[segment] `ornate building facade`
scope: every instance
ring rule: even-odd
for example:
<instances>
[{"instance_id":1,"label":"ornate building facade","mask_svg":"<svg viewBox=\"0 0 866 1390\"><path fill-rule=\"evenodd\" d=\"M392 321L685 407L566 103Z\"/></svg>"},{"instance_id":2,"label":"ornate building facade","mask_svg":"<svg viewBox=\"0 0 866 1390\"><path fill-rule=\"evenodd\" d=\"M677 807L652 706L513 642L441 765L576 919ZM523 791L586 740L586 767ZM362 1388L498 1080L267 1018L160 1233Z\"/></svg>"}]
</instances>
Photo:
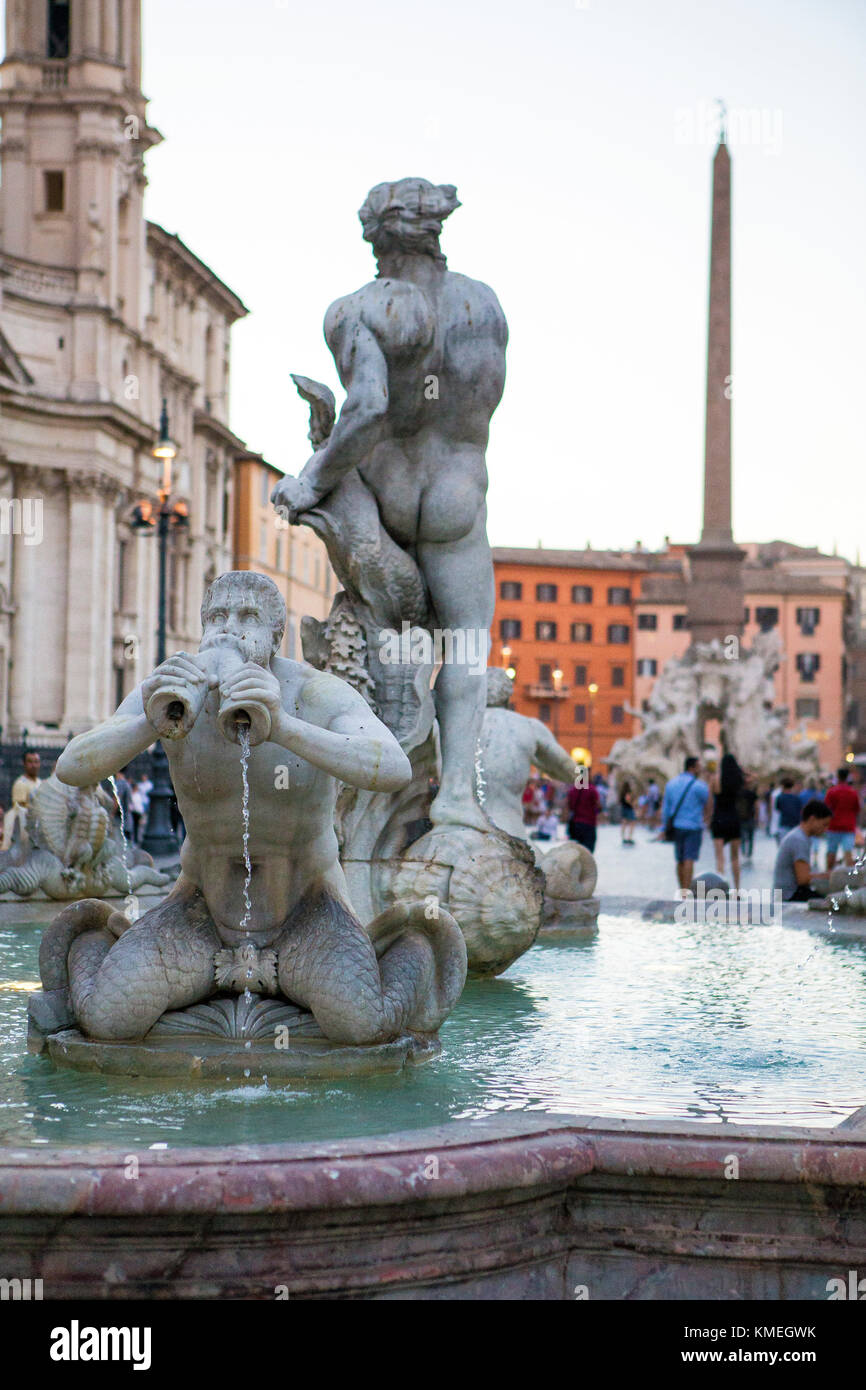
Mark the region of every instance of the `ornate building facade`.
<instances>
[{"instance_id":1,"label":"ornate building facade","mask_svg":"<svg viewBox=\"0 0 866 1390\"><path fill-rule=\"evenodd\" d=\"M189 526L172 534L168 570L168 650L197 642L201 596L209 580L233 563L235 467L249 451L228 425L231 327L247 312L241 300L179 238L144 218L145 154L162 138L148 120L141 84L141 0L7 0L5 60L0 65L2 187L0 191L0 724L3 738L23 733L54 739L102 720L154 664L157 596L157 542L130 526L136 503L156 496L160 469L151 454L164 398L177 451L173 495L188 507Z\"/></svg>"}]
</instances>

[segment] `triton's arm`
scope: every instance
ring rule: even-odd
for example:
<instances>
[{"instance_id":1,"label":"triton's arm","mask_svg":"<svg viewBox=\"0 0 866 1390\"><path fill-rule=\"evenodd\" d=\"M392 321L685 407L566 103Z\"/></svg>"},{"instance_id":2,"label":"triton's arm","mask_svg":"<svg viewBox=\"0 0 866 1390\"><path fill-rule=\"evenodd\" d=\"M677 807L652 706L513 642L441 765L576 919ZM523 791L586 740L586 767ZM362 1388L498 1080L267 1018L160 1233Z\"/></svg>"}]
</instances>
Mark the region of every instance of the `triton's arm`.
<instances>
[{"instance_id":1,"label":"triton's arm","mask_svg":"<svg viewBox=\"0 0 866 1390\"><path fill-rule=\"evenodd\" d=\"M544 724L537 720L531 720L536 739L533 761L540 771L555 779L569 784L573 784L576 768L576 764L564 751Z\"/></svg>"},{"instance_id":2,"label":"triton's arm","mask_svg":"<svg viewBox=\"0 0 866 1390\"><path fill-rule=\"evenodd\" d=\"M293 523L303 511L309 510L339 483L343 476L364 459L377 440L389 403L387 362L373 333L363 322L356 306L350 312L342 300L329 311L326 321L326 337L334 355L347 396L333 430L326 443L311 456L298 478L286 477L274 488L271 500L276 507L286 509Z\"/></svg>"}]
</instances>

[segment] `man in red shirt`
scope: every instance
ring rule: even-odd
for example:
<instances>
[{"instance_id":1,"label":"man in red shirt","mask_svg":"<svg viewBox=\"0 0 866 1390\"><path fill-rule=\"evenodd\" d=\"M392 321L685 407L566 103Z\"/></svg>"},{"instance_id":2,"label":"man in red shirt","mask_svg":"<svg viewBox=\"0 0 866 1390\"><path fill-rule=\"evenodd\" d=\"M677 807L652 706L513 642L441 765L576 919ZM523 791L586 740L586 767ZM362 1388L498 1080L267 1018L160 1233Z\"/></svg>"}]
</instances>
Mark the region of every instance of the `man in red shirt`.
<instances>
[{"instance_id":1,"label":"man in red shirt","mask_svg":"<svg viewBox=\"0 0 866 1390\"><path fill-rule=\"evenodd\" d=\"M840 767L837 773L837 782L827 792L824 798L832 813L827 834L827 870L832 869L840 851L844 856L843 863L849 867L852 863L860 804L858 793L848 782L849 772L848 767Z\"/></svg>"},{"instance_id":2,"label":"man in red shirt","mask_svg":"<svg viewBox=\"0 0 866 1390\"><path fill-rule=\"evenodd\" d=\"M569 819L567 829L569 838L585 846L590 852L594 852L597 830L597 820L601 805L599 792L593 784L584 785L581 779L587 775L584 765L578 765L578 781L568 792Z\"/></svg>"}]
</instances>

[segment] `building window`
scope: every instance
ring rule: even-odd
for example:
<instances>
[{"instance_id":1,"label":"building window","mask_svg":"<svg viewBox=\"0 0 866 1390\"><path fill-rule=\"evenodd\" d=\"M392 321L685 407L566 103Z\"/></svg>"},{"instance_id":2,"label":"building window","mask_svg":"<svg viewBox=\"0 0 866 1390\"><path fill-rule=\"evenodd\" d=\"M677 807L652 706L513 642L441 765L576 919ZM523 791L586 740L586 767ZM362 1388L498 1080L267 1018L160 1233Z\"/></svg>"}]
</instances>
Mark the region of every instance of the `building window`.
<instances>
[{"instance_id":1,"label":"building window","mask_svg":"<svg viewBox=\"0 0 866 1390\"><path fill-rule=\"evenodd\" d=\"M572 587L571 596L573 603L580 604L588 604L592 602L593 598L593 591L592 587L583 585L577 585Z\"/></svg>"},{"instance_id":2,"label":"building window","mask_svg":"<svg viewBox=\"0 0 866 1390\"><path fill-rule=\"evenodd\" d=\"M639 630L650 631L656 631L658 626L657 621L657 615L653 613L640 613L637 618L637 626Z\"/></svg>"},{"instance_id":3,"label":"building window","mask_svg":"<svg viewBox=\"0 0 866 1390\"><path fill-rule=\"evenodd\" d=\"M584 665L577 665L575 668L575 673L574 680L576 686L583 687L587 685L587 667Z\"/></svg>"},{"instance_id":4,"label":"building window","mask_svg":"<svg viewBox=\"0 0 866 1390\"><path fill-rule=\"evenodd\" d=\"M266 563L268 558L268 523L265 521L260 521L260 538L259 542L260 556L261 561Z\"/></svg>"},{"instance_id":5,"label":"building window","mask_svg":"<svg viewBox=\"0 0 866 1390\"><path fill-rule=\"evenodd\" d=\"M588 623L571 623L571 641L579 643L587 643L592 641L592 625Z\"/></svg>"},{"instance_id":6,"label":"building window","mask_svg":"<svg viewBox=\"0 0 866 1390\"><path fill-rule=\"evenodd\" d=\"M809 636L813 635L819 623L820 617L820 610L816 607L801 607L796 610L796 619L802 634Z\"/></svg>"},{"instance_id":7,"label":"building window","mask_svg":"<svg viewBox=\"0 0 866 1390\"><path fill-rule=\"evenodd\" d=\"M116 667L114 672L115 686L114 698L116 708L121 705L125 697L124 689L125 679L125 673L123 667Z\"/></svg>"},{"instance_id":8,"label":"building window","mask_svg":"<svg viewBox=\"0 0 866 1390\"><path fill-rule=\"evenodd\" d=\"M859 728L859 702L853 700L849 705L847 715L847 722L848 728L853 730Z\"/></svg>"},{"instance_id":9,"label":"building window","mask_svg":"<svg viewBox=\"0 0 866 1390\"><path fill-rule=\"evenodd\" d=\"M608 626L608 642L611 644L627 644L629 641L629 627L625 624L612 624Z\"/></svg>"},{"instance_id":10,"label":"building window","mask_svg":"<svg viewBox=\"0 0 866 1390\"><path fill-rule=\"evenodd\" d=\"M65 176L63 171L51 170L43 170L44 190L44 211L50 213L62 213L65 209Z\"/></svg>"},{"instance_id":11,"label":"building window","mask_svg":"<svg viewBox=\"0 0 866 1390\"><path fill-rule=\"evenodd\" d=\"M673 615L673 630L687 630L687 614L683 613Z\"/></svg>"},{"instance_id":12,"label":"building window","mask_svg":"<svg viewBox=\"0 0 866 1390\"><path fill-rule=\"evenodd\" d=\"M63 60L69 58L70 36L70 9L69 0L48 0L47 40L46 57L53 60Z\"/></svg>"},{"instance_id":13,"label":"building window","mask_svg":"<svg viewBox=\"0 0 866 1390\"><path fill-rule=\"evenodd\" d=\"M262 468L260 478L260 505L266 508L269 504L271 490L269 474L265 468Z\"/></svg>"},{"instance_id":14,"label":"building window","mask_svg":"<svg viewBox=\"0 0 866 1390\"><path fill-rule=\"evenodd\" d=\"M656 676L657 672L657 661L653 658L642 658L637 661L637 676Z\"/></svg>"},{"instance_id":15,"label":"building window","mask_svg":"<svg viewBox=\"0 0 866 1390\"><path fill-rule=\"evenodd\" d=\"M574 706L574 719L576 724L582 724L586 722L587 716L587 709L585 704L578 704Z\"/></svg>"},{"instance_id":16,"label":"building window","mask_svg":"<svg viewBox=\"0 0 866 1390\"><path fill-rule=\"evenodd\" d=\"M631 591L627 587L613 586L608 589L608 603L611 605L619 606L629 604L631 600Z\"/></svg>"},{"instance_id":17,"label":"building window","mask_svg":"<svg viewBox=\"0 0 866 1390\"><path fill-rule=\"evenodd\" d=\"M744 611L744 624L748 624L750 621L750 608L745 606Z\"/></svg>"},{"instance_id":18,"label":"building window","mask_svg":"<svg viewBox=\"0 0 866 1390\"><path fill-rule=\"evenodd\" d=\"M611 683L613 687L625 687L625 668L621 666L614 666L611 670Z\"/></svg>"},{"instance_id":19,"label":"building window","mask_svg":"<svg viewBox=\"0 0 866 1390\"><path fill-rule=\"evenodd\" d=\"M515 581L502 581L500 585L500 597L504 600L518 601L522 599L522 583Z\"/></svg>"},{"instance_id":20,"label":"building window","mask_svg":"<svg viewBox=\"0 0 866 1390\"><path fill-rule=\"evenodd\" d=\"M551 719L551 707L549 703L541 703L539 707L539 717L542 722L546 723L550 723Z\"/></svg>"},{"instance_id":21,"label":"building window","mask_svg":"<svg viewBox=\"0 0 866 1390\"><path fill-rule=\"evenodd\" d=\"M542 602L556 602L558 595L558 585L550 584L545 583L536 585L536 600Z\"/></svg>"},{"instance_id":22,"label":"building window","mask_svg":"<svg viewBox=\"0 0 866 1390\"><path fill-rule=\"evenodd\" d=\"M762 632L768 632L777 626L779 618L779 610L775 607L759 607L755 608L755 620Z\"/></svg>"},{"instance_id":23,"label":"building window","mask_svg":"<svg viewBox=\"0 0 866 1390\"><path fill-rule=\"evenodd\" d=\"M283 538L282 533L277 532L275 544L275 568L280 572L283 567L282 542Z\"/></svg>"},{"instance_id":24,"label":"building window","mask_svg":"<svg viewBox=\"0 0 866 1390\"><path fill-rule=\"evenodd\" d=\"M552 666L547 663L539 663L539 682L543 685L552 686Z\"/></svg>"},{"instance_id":25,"label":"building window","mask_svg":"<svg viewBox=\"0 0 866 1390\"><path fill-rule=\"evenodd\" d=\"M611 708L611 723L617 725L624 723L624 707L621 705L613 705Z\"/></svg>"},{"instance_id":26,"label":"building window","mask_svg":"<svg viewBox=\"0 0 866 1390\"><path fill-rule=\"evenodd\" d=\"M557 637L557 623L549 621L538 621L535 626L535 632L536 640L541 641L555 641Z\"/></svg>"},{"instance_id":27,"label":"building window","mask_svg":"<svg viewBox=\"0 0 866 1390\"><path fill-rule=\"evenodd\" d=\"M500 638L505 641L520 639L522 631L522 625L520 620L512 619L502 619L500 622Z\"/></svg>"},{"instance_id":28,"label":"building window","mask_svg":"<svg viewBox=\"0 0 866 1390\"><path fill-rule=\"evenodd\" d=\"M820 703L818 699L802 698L796 699L795 710L797 718L818 718L820 711Z\"/></svg>"},{"instance_id":29,"label":"building window","mask_svg":"<svg viewBox=\"0 0 866 1390\"><path fill-rule=\"evenodd\" d=\"M820 667L820 657L818 653L799 653L796 658L796 667L801 680L805 683L810 683L814 681L815 675Z\"/></svg>"}]
</instances>

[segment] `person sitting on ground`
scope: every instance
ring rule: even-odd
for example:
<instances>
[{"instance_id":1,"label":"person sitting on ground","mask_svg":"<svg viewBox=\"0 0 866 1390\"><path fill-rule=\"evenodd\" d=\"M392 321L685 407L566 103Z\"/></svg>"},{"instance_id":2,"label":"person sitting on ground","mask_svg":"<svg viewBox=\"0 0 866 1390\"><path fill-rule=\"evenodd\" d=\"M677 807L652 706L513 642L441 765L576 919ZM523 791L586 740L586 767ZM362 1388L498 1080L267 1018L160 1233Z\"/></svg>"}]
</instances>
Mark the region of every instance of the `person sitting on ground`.
<instances>
[{"instance_id":1,"label":"person sitting on ground","mask_svg":"<svg viewBox=\"0 0 866 1390\"><path fill-rule=\"evenodd\" d=\"M850 768L843 766L837 770L837 781L826 793L824 798L832 813L827 833L827 870L831 870L835 865L837 854L841 853L845 867L850 867L853 863L856 833L860 809L860 799L856 790L849 782Z\"/></svg>"},{"instance_id":2,"label":"person sitting on ground","mask_svg":"<svg viewBox=\"0 0 866 1390\"><path fill-rule=\"evenodd\" d=\"M776 810L778 819L777 838L780 842L788 832L798 827L800 823L803 806L796 791L794 780L788 777L782 780L782 789L776 800Z\"/></svg>"},{"instance_id":3,"label":"person sitting on ground","mask_svg":"<svg viewBox=\"0 0 866 1390\"><path fill-rule=\"evenodd\" d=\"M826 832L832 813L826 803L816 798L804 805L798 826L788 831L782 840L777 853L775 865L773 887L781 892L783 901L807 901L812 898L825 896L827 874L813 874L810 867L811 849L810 841ZM825 883L824 891L820 891L812 885L822 879Z\"/></svg>"},{"instance_id":4,"label":"person sitting on ground","mask_svg":"<svg viewBox=\"0 0 866 1390\"><path fill-rule=\"evenodd\" d=\"M536 826L534 838L547 841L557 839L560 822L559 817L552 809L548 809L545 813L540 816Z\"/></svg>"}]
</instances>

